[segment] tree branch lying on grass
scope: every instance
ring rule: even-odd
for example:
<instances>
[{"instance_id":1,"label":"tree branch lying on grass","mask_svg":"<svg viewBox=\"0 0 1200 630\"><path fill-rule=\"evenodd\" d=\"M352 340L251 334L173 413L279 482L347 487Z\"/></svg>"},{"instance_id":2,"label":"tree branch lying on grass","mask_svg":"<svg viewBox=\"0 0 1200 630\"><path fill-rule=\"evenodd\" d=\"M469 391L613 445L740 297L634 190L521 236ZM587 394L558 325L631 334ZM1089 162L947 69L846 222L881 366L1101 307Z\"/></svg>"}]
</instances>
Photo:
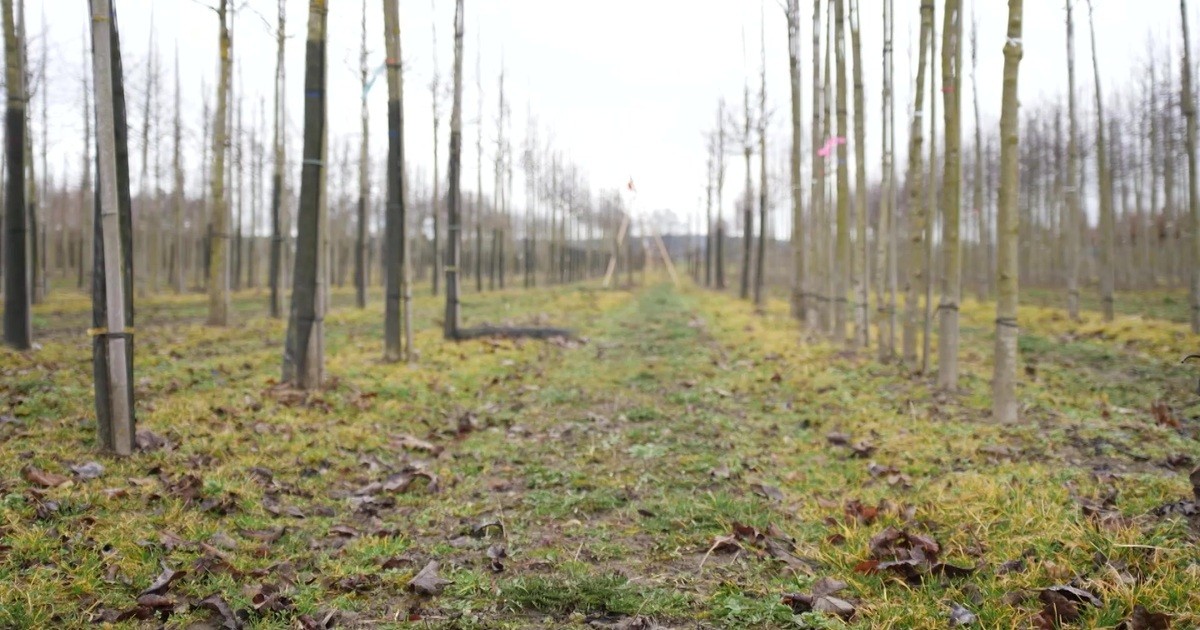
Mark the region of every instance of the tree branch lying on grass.
<instances>
[{"instance_id":1,"label":"tree branch lying on grass","mask_svg":"<svg viewBox=\"0 0 1200 630\"><path fill-rule=\"evenodd\" d=\"M491 337L511 339L521 338L544 339L563 338L569 340L577 339L575 335L570 329L547 327L509 327L482 326L478 327L455 330L454 340L458 341Z\"/></svg>"}]
</instances>

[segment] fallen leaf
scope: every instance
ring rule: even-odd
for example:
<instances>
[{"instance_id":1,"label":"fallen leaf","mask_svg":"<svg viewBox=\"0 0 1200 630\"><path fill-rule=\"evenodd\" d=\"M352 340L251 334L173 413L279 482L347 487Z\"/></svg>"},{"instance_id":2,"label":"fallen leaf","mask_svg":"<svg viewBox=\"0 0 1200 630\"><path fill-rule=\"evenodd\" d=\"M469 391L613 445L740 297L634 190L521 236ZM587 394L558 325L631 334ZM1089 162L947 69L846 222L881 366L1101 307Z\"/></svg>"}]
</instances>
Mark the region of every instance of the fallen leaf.
<instances>
[{"instance_id":1,"label":"fallen leaf","mask_svg":"<svg viewBox=\"0 0 1200 630\"><path fill-rule=\"evenodd\" d=\"M835 431L827 434L826 439L830 444L838 446L849 446L851 438L849 434L841 432Z\"/></svg>"},{"instance_id":2,"label":"fallen leaf","mask_svg":"<svg viewBox=\"0 0 1200 630\"><path fill-rule=\"evenodd\" d=\"M759 483L751 483L750 487L752 491L774 502L782 502L785 498L783 493L776 487L770 485Z\"/></svg>"},{"instance_id":3,"label":"fallen leaf","mask_svg":"<svg viewBox=\"0 0 1200 630\"><path fill-rule=\"evenodd\" d=\"M502 544L493 544L488 547L486 554L490 561L490 568L495 573L503 572L505 568L502 561L507 557L506 547Z\"/></svg>"},{"instance_id":4,"label":"fallen leaf","mask_svg":"<svg viewBox=\"0 0 1200 630\"><path fill-rule=\"evenodd\" d=\"M230 630L241 630L243 623L234 613L227 603L218 595L214 594L202 600L196 604L197 607L207 609L217 613L220 617L221 627Z\"/></svg>"},{"instance_id":5,"label":"fallen leaf","mask_svg":"<svg viewBox=\"0 0 1200 630\"><path fill-rule=\"evenodd\" d=\"M1143 605L1139 604L1134 607L1130 618L1121 622L1116 628L1118 630L1169 630L1171 621L1171 616L1164 613L1150 613Z\"/></svg>"},{"instance_id":6,"label":"fallen leaf","mask_svg":"<svg viewBox=\"0 0 1200 630\"><path fill-rule=\"evenodd\" d=\"M171 445L169 441L154 433L145 429L135 431L135 444L138 450L145 451L154 451L165 448L169 449Z\"/></svg>"},{"instance_id":7,"label":"fallen leaf","mask_svg":"<svg viewBox=\"0 0 1200 630\"><path fill-rule=\"evenodd\" d=\"M30 483L45 488L57 487L68 483L72 480L65 476L41 470L31 465L28 465L21 469L23 479Z\"/></svg>"},{"instance_id":8,"label":"fallen leaf","mask_svg":"<svg viewBox=\"0 0 1200 630\"><path fill-rule=\"evenodd\" d=\"M498 520L486 520L472 527L471 536L475 538L481 538L487 535L488 530L493 529L497 529L500 536L503 536L505 532L503 524Z\"/></svg>"},{"instance_id":9,"label":"fallen leaf","mask_svg":"<svg viewBox=\"0 0 1200 630\"><path fill-rule=\"evenodd\" d=\"M976 567L961 567L948 563L941 562L933 564L930 568L930 573L949 578L959 578L968 577L976 571Z\"/></svg>"},{"instance_id":10,"label":"fallen leaf","mask_svg":"<svg viewBox=\"0 0 1200 630\"><path fill-rule=\"evenodd\" d=\"M953 604L950 614L950 625L954 627L967 626L977 622L977 616L969 610L957 604Z\"/></svg>"},{"instance_id":11,"label":"fallen leaf","mask_svg":"<svg viewBox=\"0 0 1200 630\"><path fill-rule=\"evenodd\" d=\"M1076 621L1080 616L1077 603L1057 592L1047 589L1039 593L1039 598L1043 603L1044 607L1039 615L1042 623L1049 622L1055 624Z\"/></svg>"},{"instance_id":12,"label":"fallen leaf","mask_svg":"<svg viewBox=\"0 0 1200 630\"><path fill-rule=\"evenodd\" d=\"M1042 589L1042 592L1052 592L1064 597L1072 601L1087 604L1096 607L1103 607L1102 601L1093 594L1085 590L1068 585L1055 585Z\"/></svg>"},{"instance_id":13,"label":"fallen leaf","mask_svg":"<svg viewBox=\"0 0 1200 630\"><path fill-rule=\"evenodd\" d=\"M410 589L419 594L429 596L434 596L440 594L446 585L454 582L444 579L437 575L439 565L437 561L430 561L408 584Z\"/></svg>"},{"instance_id":14,"label":"fallen leaf","mask_svg":"<svg viewBox=\"0 0 1200 630\"><path fill-rule=\"evenodd\" d=\"M281 526L276 528L259 530L247 529L238 529L237 532L241 536L269 544L271 544L279 540L286 533L286 527Z\"/></svg>"},{"instance_id":15,"label":"fallen leaf","mask_svg":"<svg viewBox=\"0 0 1200 630\"><path fill-rule=\"evenodd\" d=\"M392 438L391 443L393 446L409 450L414 450L427 452L433 455L437 455L441 453L443 448L432 443L414 436L405 434L398 436Z\"/></svg>"},{"instance_id":16,"label":"fallen leaf","mask_svg":"<svg viewBox=\"0 0 1200 630\"><path fill-rule=\"evenodd\" d=\"M815 597L831 595L848 587L848 584L844 581L828 577L822 577L811 585L810 590Z\"/></svg>"},{"instance_id":17,"label":"fallen leaf","mask_svg":"<svg viewBox=\"0 0 1200 630\"><path fill-rule=\"evenodd\" d=\"M151 585L139 593L139 597L143 595L154 594L162 594L168 589L173 582L187 574L186 570L181 570L177 571L170 568L163 564L162 571L159 575L151 584Z\"/></svg>"},{"instance_id":18,"label":"fallen leaf","mask_svg":"<svg viewBox=\"0 0 1200 630\"><path fill-rule=\"evenodd\" d=\"M153 609L170 609L175 607L176 603L174 599L159 594L151 593L143 593L137 597L137 605Z\"/></svg>"},{"instance_id":19,"label":"fallen leaf","mask_svg":"<svg viewBox=\"0 0 1200 630\"><path fill-rule=\"evenodd\" d=\"M88 480L98 478L104 471L104 467L96 461L90 461L83 464L70 466L71 470L82 479Z\"/></svg>"},{"instance_id":20,"label":"fallen leaf","mask_svg":"<svg viewBox=\"0 0 1200 630\"><path fill-rule=\"evenodd\" d=\"M819 597L813 602L812 609L813 612L832 614L837 616L848 622L854 615L856 610L854 606L847 601L834 597L828 596Z\"/></svg>"}]
</instances>

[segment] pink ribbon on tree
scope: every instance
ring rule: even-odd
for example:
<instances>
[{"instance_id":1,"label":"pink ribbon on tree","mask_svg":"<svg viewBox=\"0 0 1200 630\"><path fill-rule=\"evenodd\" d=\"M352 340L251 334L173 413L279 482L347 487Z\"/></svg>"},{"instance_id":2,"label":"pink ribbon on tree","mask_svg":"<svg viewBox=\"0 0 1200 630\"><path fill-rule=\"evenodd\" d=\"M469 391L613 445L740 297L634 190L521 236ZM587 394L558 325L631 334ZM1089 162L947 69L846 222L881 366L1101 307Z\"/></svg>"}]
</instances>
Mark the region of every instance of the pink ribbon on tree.
<instances>
[{"instance_id":1,"label":"pink ribbon on tree","mask_svg":"<svg viewBox=\"0 0 1200 630\"><path fill-rule=\"evenodd\" d=\"M818 155L821 157L828 157L835 147L838 145L846 143L846 138L841 136L832 136L825 143L818 151Z\"/></svg>"}]
</instances>

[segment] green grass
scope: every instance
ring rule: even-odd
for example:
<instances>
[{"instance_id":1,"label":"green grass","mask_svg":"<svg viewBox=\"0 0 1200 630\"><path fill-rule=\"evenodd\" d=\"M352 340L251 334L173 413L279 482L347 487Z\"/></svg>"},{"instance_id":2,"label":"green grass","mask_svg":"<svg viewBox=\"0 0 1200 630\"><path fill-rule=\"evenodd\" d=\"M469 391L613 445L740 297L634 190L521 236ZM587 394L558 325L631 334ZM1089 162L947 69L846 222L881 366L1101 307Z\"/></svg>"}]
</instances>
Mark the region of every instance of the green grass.
<instances>
[{"instance_id":1,"label":"green grass","mask_svg":"<svg viewBox=\"0 0 1200 630\"><path fill-rule=\"evenodd\" d=\"M276 390L284 324L262 317L265 295L248 291L235 297L236 327L204 328L202 295L139 301L136 380L139 426L169 439L175 447L117 461L95 451L87 300L61 291L35 310L40 351L0 351L0 415L13 417L0 430L0 627L85 627L99 612L127 610L165 564L190 571L167 592L179 605L169 624L183 628L210 615L189 604L217 593L235 610L249 610L253 588L281 586L291 601L283 613L249 615L251 628L294 627L296 616L342 610L346 624L470 628L580 627L640 615L670 626L734 628L945 627L952 603L970 607L984 627L1022 627L1038 610L1036 602L1005 604L1006 593L1078 579L1104 603L1084 611L1083 626L1115 626L1138 604L1175 615L1176 628L1200 624L1200 560L1188 522L1149 516L1154 507L1190 495L1186 472L1167 468L1168 456L1200 457L1194 369L1176 362L1200 344L1174 317L1156 318L1165 295L1127 296L1125 308L1149 314L1104 325L1092 314L1075 324L1051 308L1022 308L1022 425L998 426L988 422L992 306L969 302L963 307L962 390L952 397L934 392L930 381L798 331L777 300L763 317L727 295L656 285L631 292L575 287L465 295L467 323L550 321L574 328L589 341L580 347L511 341L445 344L438 334L439 302L425 295L416 300L418 364L383 365L379 297L364 312L349 307L351 293L337 292L327 325L329 386L303 401ZM888 575L857 572L871 538L890 525L935 537L947 562L981 567L971 577L909 586ZM849 624L814 612L796 616L779 599L825 575L844 580L859 612ZM738 524L785 533L810 569L794 571L749 541L739 554L708 550ZM365 505L357 490L415 463L439 476L437 493L418 485ZM105 466L101 477L42 490L21 477L24 465L71 477L69 466L92 460ZM404 586L431 559L453 583L434 599L409 594ZM1113 492L1123 521L1100 525L1083 516L1077 498L1097 499ZM193 566L206 553L199 542L219 542L233 572L202 573ZM835 429L876 446L867 459L825 441ZM200 497L189 503L170 489L186 473L200 478ZM842 509L851 499L880 509L876 521L861 524ZM1157 400L1172 405L1181 427L1158 426L1149 408ZM437 456L400 447L407 434L443 448ZM894 485L868 472L869 463L894 467L906 480ZM279 541L264 544L244 532L287 527ZM505 545L504 572L492 572L487 548ZM1027 554L1025 571L1001 574L1000 564ZM781 502L754 493L753 483L779 488ZM473 528L494 519L504 523L476 539ZM463 417L474 418L473 431L456 432ZM226 512L202 509L209 498Z\"/></svg>"}]
</instances>

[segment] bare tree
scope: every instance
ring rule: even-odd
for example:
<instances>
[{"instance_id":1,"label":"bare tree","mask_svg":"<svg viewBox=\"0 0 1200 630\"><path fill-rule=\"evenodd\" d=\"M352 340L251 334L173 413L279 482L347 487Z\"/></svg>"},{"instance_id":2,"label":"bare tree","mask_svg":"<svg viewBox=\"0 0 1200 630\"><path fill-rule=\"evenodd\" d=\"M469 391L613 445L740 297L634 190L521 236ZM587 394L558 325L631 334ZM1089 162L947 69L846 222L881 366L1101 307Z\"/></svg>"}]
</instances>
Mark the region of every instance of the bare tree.
<instances>
[{"instance_id":1,"label":"bare tree","mask_svg":"<svg viewBox=\"0 0 1200 630\"><path fill-rule=\"evenodd\" d=\"M941 197L942 211L942 251L944 258L944 272L942 278L942 298L938 308L940 317L939 343L938 386L948 391L957 390L958 374L957 360L959 340L959 328L958 317L961 294L962 267L960 237L961 187L961 142L960 121L961 99L961 20L960 0L946 0L944 10L942 62L945 138L943 188Z\"/></svg>"},{"instance_id":2,"label":"bare tree","mask_svg":"<svg viewBox=\"0 0 1200 630\"><path fill-rule=\"evenodd\" d=\"M1101 241L1100 250L1100 287L1103 317L1105 321L1111 321L1114 317L1114 297L1115 281L1114 262L1115 234L1113 202L1113 189L1108 152L1106 148L1105 120L1098 59L1096 52L1096 45L1092 1L1088 0L1089 10L1089 22L1095 82L1095 100L1097 121L1096 132L1097 181L1099 188Z\"/></svg>"},{"instance_id":3,"label":"bare tree","mask_svg":"<svg viewBox=\"0 0 1200 630\"><path fill-rule=\"evenodd\" d=\"M1191 332L1200 334L1200 183L1198 179L1196 149L1197 139L1197 129L1195 96L1192 85L1192 70L1190 48L1189 17L1186 0L1180 0L1182 23L1183 46L1181 102L1182 112L1186 120L1186 146L1189 178L1188 191L1190 247L1191 272L1189 282L1191 309L1190 318Z\"/></svg>"},{"instance_id":4,"label":"bare tree","mask_svg":"<svg viewBox=\"0 0 1200 630\"><path fill-rule=\"evenodd\" d=\"M25 91L24 48L15 25L12 0L2 0L5 45L7 102L5 133L6 138L5 245L4 337L7 344L19 350L30 349L32 341L30 303L30 260L28 249L25 173L26 96Z\"/></svg>"},{"instance_id":5,"label":"bare tree","mask_svg":"<svg viewBox=\"0 0 1200 630\"><path fill-rule=\"evenodd\" d=\"M383 0L385 49L387 60L389 147L386 179L388 203L385 218L385 249L386 253L385 272L386 291L385 300L385 361L397 361L407 355L411 359L411 336L406 334L407 346L401 340L402 317L407 322L408 287L406 271L407 241L406 227L407 215L404 169L403 96L399 11L396 0ZM402 314L402 299L405 307Z\"/></svg>"},{"instance_id":6,"label":"bare tree","mask_svg":"<svg viewBox=\"0 0 1200 630\"><path fill-rule=\"evenodd\" d=\"M272 188L271 195L271 228L270 275L269 284L270 288L269 309L271 317L282 317L282 298L280 288L282 280L282 260L284 239L281 212L284 163L284 130L283 132L285 105L282 96L285 78L284 69L286 8L286 0L279 0L276 34L276 66L274 79Z\"/></svg>"},{"instance_id":7,"label":"bare tree","mask_svg":"<svg viewBox=\"0 0 1200 630\"><path fill-rule=\"evenodd\" d=\"M213 127L213 166L211 177L212 226L209 246L208 313L207 324L215 326L224 326L228 325L229 296L229 209L225 190L226 130L228 115L228 98L232 61L232 40L227 18L228 0L221 0L217 11L220 27L219 44L220 70Z\"/></svg>"},{"instance_id":8,"label":"bare tree","mask_svg":"<svg viewBox=\"0 0 1200 630\"><path fill-rule=\"evenodd\" d=\"M918 292L923 282L927 282L927 271L924 267L924 257L923 246L927 217L921 201L924 172L922 149L926 57L931 37L933 14L933 0L922 0L920 7L921 21L914 107L909 136L908 171L908 202L909 244L905 283L905 320L903 330L903 360L912 367L916 362L917 322L919 305Z\"/></svg>"},{"instance_id":9,"label":"bare tree","mask_svg":"<svg viewBox=\"0 0 1200 630\"><path fill-rule=\"evenodd\" d=\"M1066 36L1068 79L1068 155L1066 180L1066 205L1068 224L1064 230L1066 245L1066 275L1068 316L1073 320L1079 320L1079 295L1078 280L1080 264L1080 230L1082 215L1080 196L1079 171L1079 159L1074 53L1074 31L1073 10L1074 0L1065 0L1066 12Z\"/></svg>"},{"instance_id":10,"label":"bare tree","mask_svg":"<svg viewBox=\"0 0 1200 630\"><path fill-rule=\"evenodd\" d=\"M998 252L997 287L998 291L993 386L993 420L1002 423L1015 423L1018 418L1016 390L1018 352L1017 343L1018 330L1017 315L1018 289L1018 239L1019 133L1018 73L1023 51L1021 42L1023 0L1009 0L1007 35L1004 56L1001 121L1000 185L997 221Z\"/></svg>"},{"instance_id":11,"label":"bare tree","mask_svg":"<svg viewBox=\"0 0 1200 630\"><path fill-rule=\"evenodd\" d=\"M444 317L444 337L449 340L457 338L460 324L459 283L459 271L461 231L461 159L462 137L462 65L464 26L463 0L456 0L454 47L453 93L452 102L448 172L448 237L445 262L446 284L446 305Z\"/></svg>"},{"instance_id":12,"label":"bare tree","mask_svg":"<svg viewBox=\"0 0 1200 630\"><path fill-rule=\"evenodd\" d=\"M323 376L324 332L323 322L324 302L321 258L325 253L322 246L322 181L325 176L323 155L325 140L326 95L325 91L326 49L325 43L327 8L325 0L310 0L304 87L305 97L303 159L297 225L297 241L291 305L283 367L283 380L303 389L319 388Z\"/></svg>"},{"instance_id":13,"label":"bare tree","mask_svg":"<svg viewBox=\"0 0 1200 630\"><path fill-rule=\"evenodd\" d=\"M789 156L792 215L791 249L792 263L791 294L791 315L803 324L806 316L806 284L804 258L806 253L804 245L803 192L801 175L802 149L802 136L800 50L800 0L788 0L785 8L788 38L791 109L792 144Z\"/></svg>"},{"instance_id":14,"label":"bare tree","mask_svg":"<svg viewBox=\"0 0 1200 630\"><path fill-rule=\"evenodd\" d=\"M93 326L102 331L93 338L93 361L95 378L99 441L104 448L119 455L129 455L133 451L135 428L132 385L133 369L133 345L131 332L125 328L133 325L132 288L132 269L129 259L132 253L132 235L127 156L127 134L119 42L115 13L107 0L91 0L94 81L97 129L97 162L99 182L95 215L96 228L95 271L93 282Z\"/></svg>"}]
</instances>

